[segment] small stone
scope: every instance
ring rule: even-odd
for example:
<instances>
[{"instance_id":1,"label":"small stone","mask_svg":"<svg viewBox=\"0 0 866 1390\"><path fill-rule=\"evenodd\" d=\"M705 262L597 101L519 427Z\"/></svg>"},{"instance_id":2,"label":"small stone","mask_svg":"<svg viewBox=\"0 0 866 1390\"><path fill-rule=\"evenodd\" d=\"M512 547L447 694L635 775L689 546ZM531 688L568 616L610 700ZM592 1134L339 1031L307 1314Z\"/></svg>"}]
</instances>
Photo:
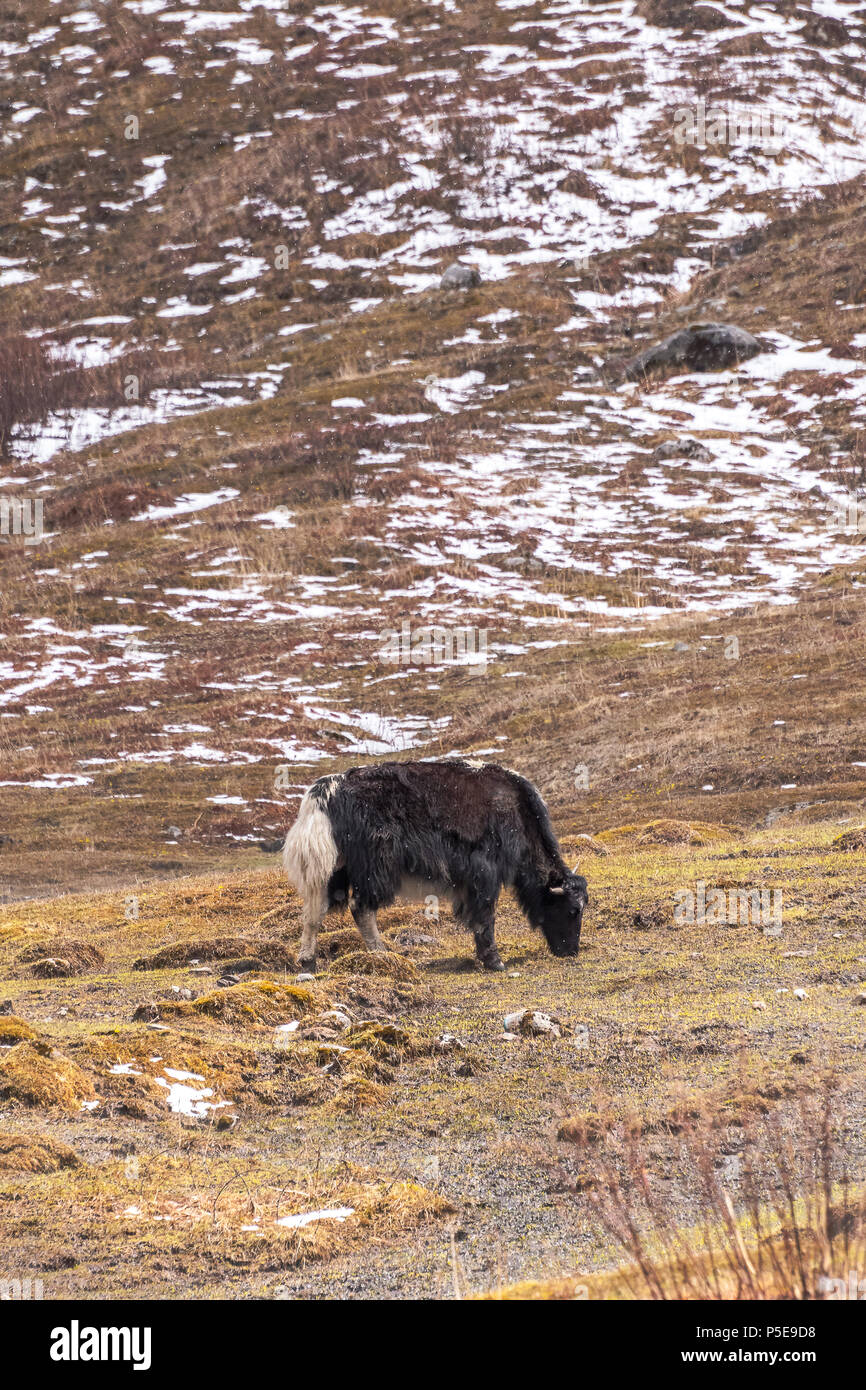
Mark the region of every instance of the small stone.
<instances>
[{"instance_id":1,"label":"small stone","mask_svg":"<svg viewBox=\"0 0 866 1390\"><path fill-rule=\"evenodd\" d=\"M197 975L212 975L213 973L212 969L207 966L192 966L190 969L190 973Z\"/></svg>"},{"instance_id":2,"label":"small stone","mask_svg":"<svg viewBox=\"0 0 866 1390\"><path fill-rule=\"evenodd\" d=\"M756 1000L752 1001L752 1008L758 1011L765 1011L767 1007L765 1001L761 999Z\"/></svg>"},{"instance_id":3,"label":"small stone","mask_svg":"<svg viewBox=\"0 0 866 1390\"><path fill-rule=\"evenodd\" d=\"M692 439L666 441L656 448L652 457L654 461L664 461L678 458L710 462L713 456L704 446Z\"/></svg>"},{"instance_id":4,"label":"small stone","mask_svg":"<svg viewBox=\"0 0 866 1390\"><path fill-rule=\"evenodd\" d=\"M155 1031L159 1033L166 1033L170 1032L170 1028L168 1026L154 1022L146 1024L149 1031Z\"/></svg>"},{"instance_id":5,"label":"small stone","mask_svg":"<svg viewBox=\"0 0 866 1390\"><path fill-rule=\"evenodd\" d=\"M557 1038L562 1035L562 1028L559 1020L543 1012L529 1009L525 1009L521 1011L506 1015L503 1022L505 1031L509 1033L521 1034L525 1036L549 1036Z\"/></svg>"},{"instance_id":6,"label":"small stone","mask_svg":"<svg viewBox=\"0 0 866 1390\"><path fill-rule=\"evenodd\" d=\"M466 289L476 287L481 284L481 276L478 267L473 264L463 264L459 262L455 262L447 268L440 280L440 289Z\"/></svg>"},{"instance_id":7,"label":"small stone","mask_svg":"<svg viewBox=\"0 0 866 1390\"><path fill-rule=\"evenodd\" d=\"M798 1000L803 1001L808 998L807 992L803 988L798 988L793 991L794 997Z\"/></svg>"},{"instance_id":8,"label":"small stone","mask_svg":"<svg viewBox=\"0 0 866 1390\"><path fill-rule=\"evenodd\" d=\"M866 1006L866 991L862 991L856 995L853 1002L857 1005Z\"/></svg>"},{"instance_id":9,"label":"small stone","mask_svg":"<svg viewBox=\"0 0 866 1390\"><path fill-rule=\"evenodd\" d=\"M298 973L295 978L297 983L303 983L313 981L315 978L314 974L307 972Z\"/></svg>"},{"instance_id":10,"label":"small stone","mask_svg":"<svg viewBox=\"0 0 866 1390\"><path fill-rule=\"evenodd\" d=\"M321 1013L319 1021L323 1024L327 1025L329 1024L341 1030L345 1030L351 1026L352 1021L348 1014L339 1009L334 1009Z\"/></svg>"}]
</instances>

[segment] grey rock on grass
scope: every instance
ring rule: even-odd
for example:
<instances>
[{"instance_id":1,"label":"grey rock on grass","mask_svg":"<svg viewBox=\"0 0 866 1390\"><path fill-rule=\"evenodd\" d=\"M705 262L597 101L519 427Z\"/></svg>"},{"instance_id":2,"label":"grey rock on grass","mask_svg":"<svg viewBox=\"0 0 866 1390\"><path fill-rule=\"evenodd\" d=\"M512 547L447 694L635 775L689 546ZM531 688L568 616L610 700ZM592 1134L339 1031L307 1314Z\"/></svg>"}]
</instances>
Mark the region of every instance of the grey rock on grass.
<instances>
[{"instance_id":1,"label":"grey rock on grass","mask_svg":"<svg viewBox=\"0 0 866 1390\"><path fill-rule=\"evenodd\" d=\"M737 326L717 323L697 323L679 331L634 358L625 365L625 378L633 380L654 372L675 369L698 371L714 371L737 365L765 350L763 344L751 334Z\"/></svg>"},{"instance_id":2,"label":"grey rock on grass","mask_svg":"<svg viewBox=\"0 0 866 1390\"><path fill-rule=\"evenodd\" d=\"M466 289L476 287L481 284L481 276L478 267L474 265L455 262L446 269L440 280L440 289Z\"/></svg>"}]
</instances>

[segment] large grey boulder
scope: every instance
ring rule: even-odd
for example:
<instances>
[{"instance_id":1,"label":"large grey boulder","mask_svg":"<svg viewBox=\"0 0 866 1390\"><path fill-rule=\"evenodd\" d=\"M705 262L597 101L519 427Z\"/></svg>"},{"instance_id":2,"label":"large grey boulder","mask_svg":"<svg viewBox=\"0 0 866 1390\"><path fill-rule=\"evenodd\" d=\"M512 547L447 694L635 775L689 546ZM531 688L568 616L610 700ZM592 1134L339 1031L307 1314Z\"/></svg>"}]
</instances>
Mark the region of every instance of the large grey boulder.
<instances>
[{"instance_id":1,"label":"large grey boulder","mask_svg":"<svg viewBox=\"0 0 866 1390\"><path fill-rule=\"evenodd\" d=\"M681 330L628 362L625 368L626 377L633 380L654 372L675 368L693 371L715 371L739 364L765 350L760 341L747 331L736 326L716 323L698 323Z\"/></svg>"},{"instance_id":2,"label":"large grey boulder","mask_svg":"<svg viewBox=\"0 0 866 1390\"><path fill-rule=\"evenodd\" d=\"M440 289L466 289L476 287L481 284L481 276L478 267L473 264L464 264L456 262L447 268L440 280Z\"/></svg>"}]
</instances>

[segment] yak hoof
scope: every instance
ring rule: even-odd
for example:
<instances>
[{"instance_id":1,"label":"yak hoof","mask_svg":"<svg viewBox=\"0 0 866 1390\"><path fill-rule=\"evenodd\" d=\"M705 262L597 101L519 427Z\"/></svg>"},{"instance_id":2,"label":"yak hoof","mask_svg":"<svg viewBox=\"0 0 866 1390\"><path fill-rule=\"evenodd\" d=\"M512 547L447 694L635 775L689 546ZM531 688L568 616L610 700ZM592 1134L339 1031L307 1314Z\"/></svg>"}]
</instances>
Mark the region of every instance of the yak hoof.
<instances>
[{"instance_id":1,"label":"yak hoof","mask_svg":"<svg viewBox=\"0 0 866 1390\"><path fill-rule=\"evenodd\" d=\"M299 958L298 962L301 973L305 973L316 974L316 957L311 958Z\"/></svg>"},{"instance_id":2,"label":"yak hoof","mask_svg":"<svg viewBox=\"0 0 866 1390\"><path fill-rule=\"evenodd\" d=\"M488 971L497 972L502 972L506 968L498 956L494 958L489 958L482 961L483 968Z\"/></svg>"}]
</instances>

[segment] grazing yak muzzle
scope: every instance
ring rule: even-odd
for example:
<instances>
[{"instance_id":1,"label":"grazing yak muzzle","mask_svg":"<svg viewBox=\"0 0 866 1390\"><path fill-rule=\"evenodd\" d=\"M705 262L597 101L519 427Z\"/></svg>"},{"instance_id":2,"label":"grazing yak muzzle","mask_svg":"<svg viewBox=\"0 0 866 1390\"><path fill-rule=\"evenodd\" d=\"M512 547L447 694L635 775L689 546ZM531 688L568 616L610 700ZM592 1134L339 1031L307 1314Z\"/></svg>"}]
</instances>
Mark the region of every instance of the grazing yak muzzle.
<instances>
[{"instance_id":1,"label":"grazing yak muzzle","mask_svg":"<svg viewBox=\"0 0 866 1390\"><path fill-rule=\"evenodd\" d=\"M588 892L586 880L581 876L570 872L562 882L548 887L541 924L542 930L552 954L559 957L575 956L578 952L583 914L588 902Z\"/></svg>"}]
</instances>

